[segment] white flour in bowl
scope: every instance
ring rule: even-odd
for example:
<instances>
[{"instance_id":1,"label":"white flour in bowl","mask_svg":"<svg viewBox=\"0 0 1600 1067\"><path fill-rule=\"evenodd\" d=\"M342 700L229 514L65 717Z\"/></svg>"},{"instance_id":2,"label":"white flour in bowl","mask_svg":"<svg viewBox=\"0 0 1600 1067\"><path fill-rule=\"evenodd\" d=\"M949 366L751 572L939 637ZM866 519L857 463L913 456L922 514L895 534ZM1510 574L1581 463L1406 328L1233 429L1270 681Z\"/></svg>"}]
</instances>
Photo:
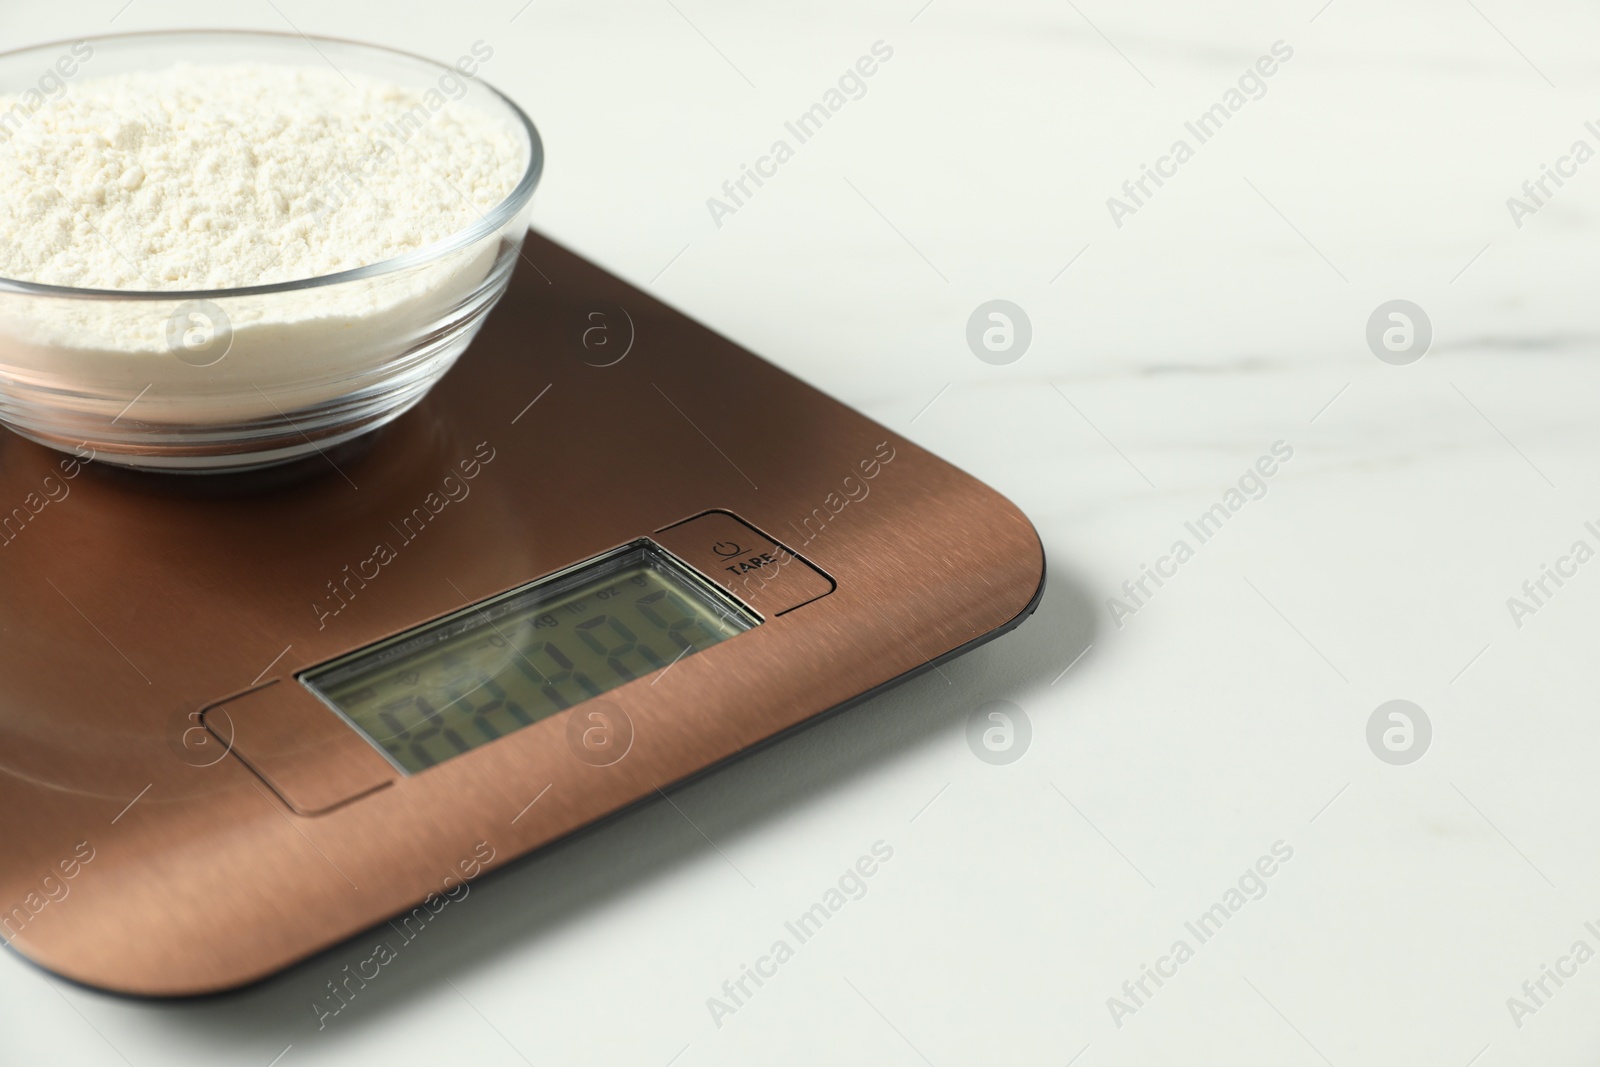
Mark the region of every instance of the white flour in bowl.
<instances>
[{"instance_id":1,"label":"white flour in bowl","mask_svg":"<svg viewBox=\"0 0 1600 1067\"><path fill-rule=\"evenodd\" d=\"M183 65L86 81L38 112L0 146L0 278L85 289L188 292L302 280L382 262L434 245L470 227L513 192L528 164L521 132L467 102L447 101L437 93L328 69L263 64ZM233 331L226 359L199 368L174 356L170 319L181 302L66 299L0 292L0 362L11 377L89 412L120 409L118 398L142 397L129 418L201 423L263 415L336 396L374 363L401 353L479 286L496 260L500 238L493 236L427 264L367 279L256 297L217 297ZM13 102L0 94L0 114Z\"/></svg>"},{"instance_id":2,"label":"white flour in bowl","mask_svg":"<svg viewBox=\"0 0 1600 1067\"><path fill-rule=\"evenodd\" d=\"M419 91L326 70L265 65L183 66L87 81L44 109L0 147L0 277L78 288L157 290L220 289L304 279L377 263L438 242L465 228L511 193L523 170L511 132L468 106L430 110ZM15 102L0 95L0 113Z\"/></svg>"}]
</instances>

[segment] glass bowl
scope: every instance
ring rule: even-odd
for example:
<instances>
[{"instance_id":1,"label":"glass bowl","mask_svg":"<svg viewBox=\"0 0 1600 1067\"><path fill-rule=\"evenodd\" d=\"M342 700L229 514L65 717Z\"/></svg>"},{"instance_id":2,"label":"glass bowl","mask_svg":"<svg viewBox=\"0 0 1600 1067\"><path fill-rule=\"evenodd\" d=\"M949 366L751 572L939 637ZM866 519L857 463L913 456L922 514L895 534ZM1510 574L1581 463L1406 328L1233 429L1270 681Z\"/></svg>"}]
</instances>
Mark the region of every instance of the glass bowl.
<instances>
[{"instance_id":1,"label":"glass bowl","mask_svg":"<svg viewBox=\"0 0 1600 1067\"><path fill-rule=\"evenodd\" d=\"M182 292L80 289L0 278L0 421L24 437L61 450L121 466L174 471L233 471L287 462L339 444L390 422L421 399L468 345L508 283L527 230L531 197L541 175L544 151L535 126L516 104L477 78L477 61L464 56L455 67L369 44L269 32L167 31L86 38L0 54L0 95L24 94L24 106L72 91L74 81L180 64L264 63L338 70L398 83L446 101L442 106L474 108L503 124L522 152L520 181L504 200L448 239L383 262L313 278L241 288ZM0 140L8 136L17 115L0 110Z\"/></svg>"}]
</instances>

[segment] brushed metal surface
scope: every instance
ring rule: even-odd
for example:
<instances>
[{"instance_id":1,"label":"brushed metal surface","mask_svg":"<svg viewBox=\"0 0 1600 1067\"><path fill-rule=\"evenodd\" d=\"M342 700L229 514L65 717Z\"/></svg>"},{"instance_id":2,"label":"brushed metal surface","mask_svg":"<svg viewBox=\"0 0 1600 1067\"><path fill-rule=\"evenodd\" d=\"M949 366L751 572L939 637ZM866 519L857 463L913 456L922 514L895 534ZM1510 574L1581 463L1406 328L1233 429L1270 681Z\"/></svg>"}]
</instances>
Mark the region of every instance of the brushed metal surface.
<instances>
[{"instance_id":1,"label":"brushed metal surface","mask_svg":"<svg viewBox=\"0 0 1600 1067\"><path fill-rule=\"evenodd\" d=\"M34 962L89 985L146 995L195 995L245 984L336 943L447 888L480 841L493 845L496 867L1016 622L1035 602L1045 574L1041 546L1025 516L990 488L535 233L509 292L460 363L422 404L369 441L289 468L224 480L137 475L71 459L10 434L0 436L0 805L0 934ZM624 759L596 767L568 746L567 722L584 704L314 817L295 812L240 760L194 731L205 708L260 685L293 685L296 672L712 509L725 509L772 533L837 580L833 592L605 697L631 720L633 740ZM60 864L92 852L57 900Z\"/></svg>"}]
</instances>

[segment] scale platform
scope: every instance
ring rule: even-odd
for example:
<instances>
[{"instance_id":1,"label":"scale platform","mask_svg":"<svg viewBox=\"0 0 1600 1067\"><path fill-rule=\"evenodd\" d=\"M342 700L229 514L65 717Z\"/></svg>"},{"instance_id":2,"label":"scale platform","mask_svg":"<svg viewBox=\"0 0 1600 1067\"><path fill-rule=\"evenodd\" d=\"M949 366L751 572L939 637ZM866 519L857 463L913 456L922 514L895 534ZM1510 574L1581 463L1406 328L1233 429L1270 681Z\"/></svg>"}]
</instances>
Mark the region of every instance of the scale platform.
<instances>
[{"instance_id":1,"label":"scale platform","mask_svg":"<svg viewBox=\"0 0 1600 1067\"><path fill-rule=\"evenodd\" d=\"M70 458L7 433L0 442L0 743L0 936L35 964L87 985L143 996L201 995L250 983L387 920L425 919L464 883L1013 628L1038 605L1046 569L1040 541L1026 517L996 491L534 232L508 292L458 364L419 406L364 441L292 467L227 478L140 475Z\"/></svg>"}]
</instances>

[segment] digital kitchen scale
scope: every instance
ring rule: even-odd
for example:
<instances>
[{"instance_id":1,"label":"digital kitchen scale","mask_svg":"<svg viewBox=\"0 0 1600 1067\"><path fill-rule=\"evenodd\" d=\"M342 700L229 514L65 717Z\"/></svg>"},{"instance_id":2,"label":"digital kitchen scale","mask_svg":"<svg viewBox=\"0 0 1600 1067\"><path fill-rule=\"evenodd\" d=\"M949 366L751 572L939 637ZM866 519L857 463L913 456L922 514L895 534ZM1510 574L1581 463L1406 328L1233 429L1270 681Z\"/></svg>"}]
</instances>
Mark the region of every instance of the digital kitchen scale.
<instances>
[{"instance_id":1,"label":"digital kitchen scale","mask_svg":"<svg viewBox=\"0 0 1600 1067\"><path fill-rule=\"evenodd\" d=\"M1042 547L1028 519L994 490L535 233L507 293L459 364L420 405L366 442L289 468L230 478L141 475L71 459L7 433L0 444L0 834L0 935L35 963L80 982L129 994L204 994L252 982L386 920L426 914L466 879L547 845L832 710L840 709L1014 627L1036 607L1045 580Z\"/></svg>"}]
</instances>

